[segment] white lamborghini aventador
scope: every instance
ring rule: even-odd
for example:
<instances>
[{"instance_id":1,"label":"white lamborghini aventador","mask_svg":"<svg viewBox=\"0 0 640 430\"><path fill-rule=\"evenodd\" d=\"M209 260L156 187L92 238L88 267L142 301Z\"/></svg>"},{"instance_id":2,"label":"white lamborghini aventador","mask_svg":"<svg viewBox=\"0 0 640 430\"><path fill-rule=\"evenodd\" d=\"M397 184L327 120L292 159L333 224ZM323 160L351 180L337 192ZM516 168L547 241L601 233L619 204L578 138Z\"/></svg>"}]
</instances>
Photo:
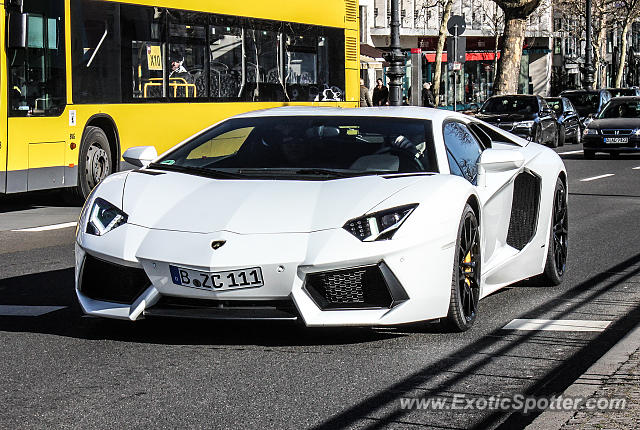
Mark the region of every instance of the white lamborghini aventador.
<instances>
[{"instance_id":1,"label":"white lamborghini aventador","mask_svg":"<svg viewBox=\"0 0 640 430\"><path fill-rule=\"evenodd\" d=\"M443 110L410 107L348 109L287 107L238 115L206 129L157 158L154 147L131 147L123 157L141 169L114 174L97 186L85 204L78 226L76 253L76 291L83 311L94 316L135 320L148 316L224 319L299 320L310 326L375 326L444 319L454 331L471 328L478 314L478 301L498 289L528 277L553 285L562 282L567 252L567 179L564 165L556 153L467 116Z\"/></svg>"}]
</instances>

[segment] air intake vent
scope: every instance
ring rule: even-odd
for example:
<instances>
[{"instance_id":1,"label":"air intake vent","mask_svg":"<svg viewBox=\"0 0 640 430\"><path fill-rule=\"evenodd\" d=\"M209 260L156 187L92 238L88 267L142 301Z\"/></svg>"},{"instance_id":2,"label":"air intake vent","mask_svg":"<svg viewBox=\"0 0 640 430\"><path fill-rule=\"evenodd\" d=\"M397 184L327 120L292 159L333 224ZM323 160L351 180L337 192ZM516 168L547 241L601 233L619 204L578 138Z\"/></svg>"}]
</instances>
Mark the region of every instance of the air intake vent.
<instances>
[{"instance_id":1,"label":"air intake vent","mask_svg":"<svg viewBox=\"0 0 640 430\"><path fill-rule=\"evenodd\" d=\"M358 61L358 43L357 38L346 36L345 39L345 59L348 61Z\"/></svg>"},{"instance_id":2,"label":"air intake vent","mask_svg":"<svg viewBox=\"0 0 640 430\"><path fill-rule=\"evenodd\" d=\"M358 10L357 1L355 0L345 0L345 20L348 22L356 22L358 17Z\"/></svg>"},{"instance_id":3,"label":"air intake vent","mask_svg":"<svg viewBox=\"0 0 640 430\"><path fill-rule=\"evenodd\" d=\"M535 233L539 208L540 192L540 179L536 176L527 172L523 172L518 175L514 181L513 200L507 240L507 244L521 251L531 240Z\"/></svg>"},{"instance_id":4,"label":"air intake vent","mask_svg":"<svg viewBox=\"0 0 640 430\"><path fill-rule=\"evenodd\" d=\"M315 273L307 275L305 283L305 288L316 303L322 309L375 308L390 308L408 299L406 293L387 265L383 262L378 265L369 266L333 271Z\"/></svg>"},{"instance_id":5,"label":"air intake vent","mask_svg":"<svg viewBox=\"0 0 640 430\"><path fill-rule=\"evenodd\" d=\"M152 284L143 269L127 267L97 259L87 254L84 261L81 271L81 280L80 289L83 294L91 299L117 303L130 304Z\"/></svg>"}]
</instances>

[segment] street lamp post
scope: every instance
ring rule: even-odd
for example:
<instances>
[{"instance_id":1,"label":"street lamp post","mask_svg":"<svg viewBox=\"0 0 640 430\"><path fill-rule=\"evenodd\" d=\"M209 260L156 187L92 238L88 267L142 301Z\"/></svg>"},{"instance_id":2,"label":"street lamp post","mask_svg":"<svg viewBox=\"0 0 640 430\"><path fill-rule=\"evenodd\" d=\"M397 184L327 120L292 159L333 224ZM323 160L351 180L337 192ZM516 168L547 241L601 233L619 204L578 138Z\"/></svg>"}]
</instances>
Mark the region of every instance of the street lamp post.
<instances>
[{"instance_id":1,"label":"street lamp post","mask_svg":"<svg viewBox=\"0 0 640 430\"><path fill-rule=\"evenodd\" d=\"M404 75L404 56L400 48L400 23L399 0L391 0L391 12L390 41L389 52L385 55L385 59L391 64L387 71L387 75L389 78L389 105L394 106L402 106L402 83Z\"/></svg>"},{"instance_id":2,"label":"street lamp post","mask_svg":"<svg viewBox=\"0 0 640 430\"><path fill-rule=\"evenodd\" d=\"M592 89L595 80L594 75L595 70L592 61L592 42L591 19L592 0L586 0L586 31L585 54L585 60L583 72L583 87L586 89Z\"/></svg>"}]
</instances>

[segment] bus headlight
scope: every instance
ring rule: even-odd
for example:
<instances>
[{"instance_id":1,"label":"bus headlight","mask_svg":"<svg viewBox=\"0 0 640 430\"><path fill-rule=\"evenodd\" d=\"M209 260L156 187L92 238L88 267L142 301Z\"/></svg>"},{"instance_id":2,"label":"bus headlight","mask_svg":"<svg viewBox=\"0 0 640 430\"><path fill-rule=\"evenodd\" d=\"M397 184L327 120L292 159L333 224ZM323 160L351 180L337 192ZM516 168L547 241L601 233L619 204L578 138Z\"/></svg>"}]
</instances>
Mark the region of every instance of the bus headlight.
<instances>
[{"instance_id":1,"label":"bus headlight","mask_svg":"<svg viewBox=\"0 0 640 430\"><path fill-rule=\"evenodd\" d=\"M122 225L127 223L128 217L125 213L107 201L101 198L96 198L91 208L88 223L87 221L86 233L97 236L102 236L114 229Z\"/></svg>"}]
</instances>

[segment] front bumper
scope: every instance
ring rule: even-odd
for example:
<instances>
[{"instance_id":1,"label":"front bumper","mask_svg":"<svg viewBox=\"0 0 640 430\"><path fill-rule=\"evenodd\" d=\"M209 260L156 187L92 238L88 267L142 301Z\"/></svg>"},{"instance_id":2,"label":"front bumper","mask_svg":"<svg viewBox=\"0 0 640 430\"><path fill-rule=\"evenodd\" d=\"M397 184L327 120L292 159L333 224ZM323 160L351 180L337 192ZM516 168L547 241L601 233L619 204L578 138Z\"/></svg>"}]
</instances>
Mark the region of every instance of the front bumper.
<instances>
[{"instance_id":1,"label":"front bumper","mask_svg":"<svg viewBox=\"0 0 640 430\"><path fill-rule=\"evenodd\" d=\"M448 309L454 246L446 246L444 236L439 244L429 246L412 238L363 243L342 229L305 233L243 235L226 232L203 234L153 230L133 225L124 225L102 237L81 234L76 245L76 292L84 313L104 317L135 320L148 316L253 320L300 320L309 326L390 325L445 317ZM173 284L168 264L205 272L214 272L258 266L263 270L264 287L218 291L187 288ZM109 297L109 287L97 288L86 283L97 283L83 269L96 260L102 264L117 266L138 277L139 282L132 287L133 294ZM374 293L359 300L353 282L358 273L368 271L375 274L368 282L383 282ZM328 291L317 287L318 280L324 276L328 285L342 282L341 289ZM215 240L226 240L225 246L213 252L210 244ZM382 276L375 281L376 271Z\"/></svg>"},{"instance_id":2,"label":"front bumper","mask_svg":"<svg viewBox=\"0 0 640 430\"><path fill-rule=\"evenodd\" d=\"M491 123L491 124L503 130L511 133L519 137L526 139L530 139L534 137L533 127L526 127L516 126L512 123L497 123Z\"/></svg>"},{"instance_id":3,"label":"front bumper","mask_svg":"<svg viewBox=\"0 0 640 430\"><path fill-rule=\"evenodd\" d=\"M583 137L583 149L598 152L621 153L631 153L640 152L640 136L630 135L632 136L619 136L628 138L628 142L624 143L605 143L604 138L607 137L619 137L617 136L588 135Z\"/></svg>"}]
</instances>

